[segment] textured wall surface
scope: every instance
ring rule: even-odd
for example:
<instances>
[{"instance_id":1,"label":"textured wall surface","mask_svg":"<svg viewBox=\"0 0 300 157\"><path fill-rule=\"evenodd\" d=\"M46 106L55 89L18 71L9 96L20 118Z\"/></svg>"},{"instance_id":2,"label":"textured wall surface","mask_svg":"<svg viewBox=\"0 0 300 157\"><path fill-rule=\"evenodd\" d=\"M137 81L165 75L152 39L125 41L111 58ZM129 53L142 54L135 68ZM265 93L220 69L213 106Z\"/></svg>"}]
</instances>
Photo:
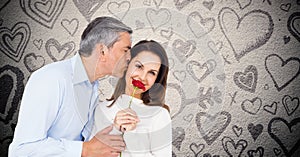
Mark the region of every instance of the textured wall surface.
<instances>
[{"instance_id":1,"label":"textured wall surface","mask_svg":"<svg viewBox=\"0 0 300 157\"><path fill-rule=\"evenodd\" d=\"M17 120L21 97L27 81L32 72L47 64L74 56L79 47L80 36L89 21L98 16L106 15L118 18L134 29L133 44L142 39L153 39L162 43L167 50L169 56L170 68L166 101L171 108L173 131L173 155L178 157L187 156L191 157L244 156L300 156L300 109L299 105L300 89L300 1L295 0L147 0L39 0L0 0L0 80L1 94L0 119L0 147L1 156L6 156L8 146L11 141ZM101 79L99 90L102 99L111 94L115 79L111 78ZM41 92L47 92L46 89L41 88Z\"/></svg>"}]
</instances>

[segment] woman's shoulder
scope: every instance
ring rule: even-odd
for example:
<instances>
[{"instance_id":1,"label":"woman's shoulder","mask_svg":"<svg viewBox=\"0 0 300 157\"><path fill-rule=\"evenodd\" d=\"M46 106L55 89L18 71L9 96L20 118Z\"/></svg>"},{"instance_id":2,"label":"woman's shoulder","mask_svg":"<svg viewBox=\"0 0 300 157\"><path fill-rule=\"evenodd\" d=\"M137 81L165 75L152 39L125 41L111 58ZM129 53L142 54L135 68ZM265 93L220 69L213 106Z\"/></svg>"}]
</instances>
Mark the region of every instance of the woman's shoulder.
<instances>
[{"instance_id":1,"label":"woman's shoulder","mask_svg":"<svg viewBox=\"0 0 300 157\"><path fill-rule=\"evenodd\" d=\"M153 113L155 110L155 114L154 118L157 119L164 119L168 120L170 119L170 115L169 108L168 106L151 106L152 109L153 107Z\"/></svg>"}]
</instances>

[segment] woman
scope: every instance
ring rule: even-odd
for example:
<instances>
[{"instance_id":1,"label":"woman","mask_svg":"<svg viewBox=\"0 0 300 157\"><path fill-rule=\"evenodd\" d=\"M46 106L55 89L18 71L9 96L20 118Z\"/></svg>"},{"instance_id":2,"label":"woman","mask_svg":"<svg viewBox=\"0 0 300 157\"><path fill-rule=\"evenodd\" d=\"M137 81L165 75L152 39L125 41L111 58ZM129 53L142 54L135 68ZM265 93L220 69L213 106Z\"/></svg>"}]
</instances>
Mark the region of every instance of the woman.
<instances>
[{"instance_id":1,"label":"woman","mask_svg":"<svg viewBox=\"0 0 300 157\"><path fill-rule=\"evenodd\" d=\"M171 121L167 106L164 103L168 73L169 69L167 54L161 45L154 41L149 41L143 40L136 44L131 50L131 56L132 58L123 77L119 79L112 97L106 101L100 103L95 110L94 124L93 128L92 135L103 129L106 125L113 124L115 129L110 134L123 134L124 140L126 144L126 149L122 153L122 157L130 156L135 157L156 156L171 157L172 149L171 143L172 141L172 136ZM140 81L144 84L145 90L140 89L134 90L132 83L133 79Z\"/></svg>"}]
</instances>

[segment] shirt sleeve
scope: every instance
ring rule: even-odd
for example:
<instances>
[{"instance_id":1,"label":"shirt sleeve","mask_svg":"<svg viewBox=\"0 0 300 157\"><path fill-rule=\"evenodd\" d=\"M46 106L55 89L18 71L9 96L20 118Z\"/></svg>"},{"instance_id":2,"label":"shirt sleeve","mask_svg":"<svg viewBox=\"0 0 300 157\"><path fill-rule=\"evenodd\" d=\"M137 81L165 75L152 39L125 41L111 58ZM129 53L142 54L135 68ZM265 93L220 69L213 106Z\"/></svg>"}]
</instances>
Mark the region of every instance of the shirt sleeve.
<instances>
[{"instance_id":1,"label":"shirt sleeve","mask_svg":"<svg viewBox=\"0 0 300 157\"><path fill-rule=\"evenodd\" d=\"M171 119L169 113L166 109L162 108L160 113L155 116L154 119L152 126L152 130L150 134L150 147L152 155L156 157L160 157L162 156L167 157L171 157L172 155L172 130Z\"/></svg>"},{"instance_id":2,"label":"shirt sleeve","mask_svg":"<svg viewBox=\"0 0 300 157\"><path fill-rule=\"evenodd\" d=\"M37 73L33 73L26 85L22 99L18 118L18 122L15 129L14 138L9 148L9 157L21 156L33 156L31 157L39 156L59 156L70 157L81 156L82 146L82 141L72 141L64 139L55 139L49 136L48 132L56 118L57 114L58 114L63 94L62 86L57 78L60 76L49 74L45 76L45 72L37 71Z\"/></svg>"}]
</instances>

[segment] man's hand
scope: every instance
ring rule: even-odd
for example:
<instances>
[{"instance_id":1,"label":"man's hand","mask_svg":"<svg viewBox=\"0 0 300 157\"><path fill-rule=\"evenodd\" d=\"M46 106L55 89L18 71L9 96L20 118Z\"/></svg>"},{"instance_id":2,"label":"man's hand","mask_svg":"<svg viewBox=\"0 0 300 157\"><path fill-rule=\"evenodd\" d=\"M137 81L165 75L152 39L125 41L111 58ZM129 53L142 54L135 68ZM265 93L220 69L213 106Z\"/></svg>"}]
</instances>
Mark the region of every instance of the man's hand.
<instances>
[{"instance_id":1,"label":"man's hand","mask_svg":"<svg viewBox=\"0 0 300 157\"><path fill-rule=\"evenodd\" d=\"M137 116L135 111L129 108L127 108L127 109L119 111L118 111L114 120L114 125L116 128L117 129L122 132L127 131L133 130L135 129L138 122L140 121Z\"/></svg>"},{"instance_id":2,"label":"man's hand","mask_svg":"<svg viewBox=\"0 0 300 157\"><path fill-rule=\"evenodd\" d=\"M125 149L125 144L121 135L109 135L109 132L111 132L113 127L112 125L105 128L101 131L96 134L90 141L84 142L83 141L82 157L118 157L119 153L123 150Z\"/></svg>"}]
</instances>

